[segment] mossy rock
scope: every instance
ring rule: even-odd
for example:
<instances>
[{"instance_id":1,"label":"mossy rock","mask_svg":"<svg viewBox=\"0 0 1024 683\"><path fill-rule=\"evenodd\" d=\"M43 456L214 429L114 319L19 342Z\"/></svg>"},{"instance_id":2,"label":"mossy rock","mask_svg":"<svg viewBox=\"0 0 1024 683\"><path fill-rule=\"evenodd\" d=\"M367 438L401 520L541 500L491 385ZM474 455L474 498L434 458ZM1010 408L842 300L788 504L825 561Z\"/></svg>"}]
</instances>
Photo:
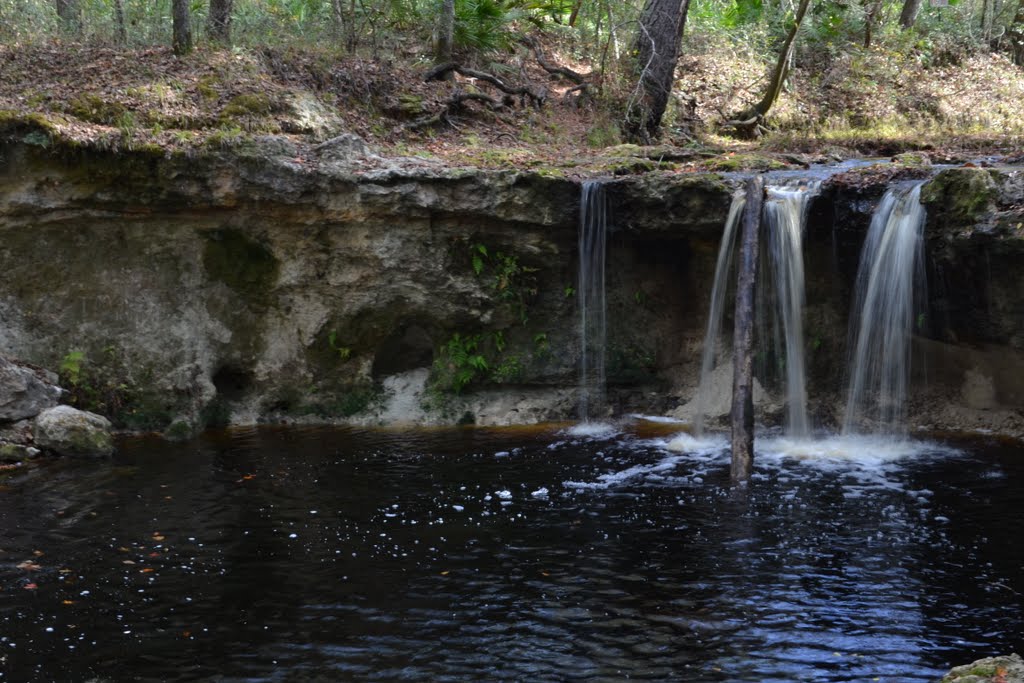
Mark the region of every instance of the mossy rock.
<instances>
[{"instance_id":1,"label":"mossy rock","mask_svg":"<svg viewBox=\"0 0 1024 683\"><path fill-rule=\"evenodd\" d=\"M102 125L115 125L129 115L129 110L122 104L94 93L81 93L72 99L68 104L67 111L78 119L85 121Z\"/></svg>"},{"instance_id":2,"label":"mossy rock","mask_svg":"<svg viewBox=\"0 0 1024 683\"><path fill-rule=\"evenodd\" d=\"M236 119L242 117L258 117L271 115L277 108L277 103L266 93L248 93L235 96L226 104L221 113L221 119Z\"/></svg>"},{"instance_id":3,"label":"mossy rock","mask_svg":"<svg viewBox=\"0 0 1024 683\"><path fill-rule=\"evenodd\" d=\"M921 192L921 200L928 208L929 212L940 216L940 223L947 227L962 228L979 223L994 210L995 201L998 195L998 188L992 175L987 169L959 168L942 171L931 181L924 185Z\"/></svg>"},{"instance_id":4,"label":"mossy rock","mask_svg":"<svg viewBox=\"0 0 1024 683\"><path fill-rule=\"evenodd\" d=\"M1018 654L1007 656L998 656L979 660L967 665L956 667L941 679L941 683L1021 683L1024 679L1024 662Z\"/></svg>"},{"instance_id":5,"label":"mossy rock","mask_svg":"<svg viewBox=\"0 0 1024 683\"><path fill-rule=\"evenodd\" d=\"M707 170L718 172L757 171L763 171L784 170L796 168L797 166L772 157L750 154L737 154L730 156L722 156L709 160L706 165Z\"/></svg>"}]
</instances>

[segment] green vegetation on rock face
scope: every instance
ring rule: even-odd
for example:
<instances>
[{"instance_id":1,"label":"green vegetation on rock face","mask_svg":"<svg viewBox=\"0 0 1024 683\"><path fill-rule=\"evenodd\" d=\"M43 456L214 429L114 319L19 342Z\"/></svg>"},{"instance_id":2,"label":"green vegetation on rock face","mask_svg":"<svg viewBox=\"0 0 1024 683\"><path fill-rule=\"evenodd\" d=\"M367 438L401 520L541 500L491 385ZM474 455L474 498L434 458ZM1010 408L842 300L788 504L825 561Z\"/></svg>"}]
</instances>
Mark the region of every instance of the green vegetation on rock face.
<instances>
[{"instance_id":1,"label":"green vegetation on rock face","mask_svg":"<svg viewBox=\"0 0 1024 683\"><path fill-rule=\"evenodd\" d=\"M940 213L942 222L950 227L962 227L976 223L993 208L993 204L998 194L998 189L991 172L981 169L959 168L944 170L922 188L921 197L922 203L928 206L929 212Z\"/></svg>"},{"instance_id":2,"label":"green vegetation on rock face","mask_svg":"<svg viewBox=\"0 0 1024 683\"><path fill-rule=\"evenodd\" d=\"M213 280L222 282L250 303L266 303L278 276L279 262L267 247L235 229L220 229L204 234L207 239L203 255L203 264L208 276Z\"/></svg>"}]
</instances>

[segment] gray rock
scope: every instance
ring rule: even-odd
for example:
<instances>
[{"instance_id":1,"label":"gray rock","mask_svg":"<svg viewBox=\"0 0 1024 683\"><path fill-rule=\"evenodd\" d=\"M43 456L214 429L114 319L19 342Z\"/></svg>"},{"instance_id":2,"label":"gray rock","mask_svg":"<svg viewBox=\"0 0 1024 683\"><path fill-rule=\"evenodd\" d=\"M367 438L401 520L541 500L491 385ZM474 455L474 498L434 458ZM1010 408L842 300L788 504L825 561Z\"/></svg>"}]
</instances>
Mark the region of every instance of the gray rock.
<instances>
[{"instance_id":1,"label":"gray rock","mask_svg":"<svg viewBox=\"0 0 1024 683\"><path fill-rule=\"evenodd\" d=\"M285 101L287 112L291 117L284 122L284 127L287 132L311 135L317 139L323 140L335 134L341 129L343 122L337 113L310 93L302 91L288 94Z\"/></svg>"},{"instance_id":2,"label":"gray rock","mask_svg":"<svg viewBox=\"0 0 1024 683\"><path fill-rule=\"evenodd\" d=\"M42 372L16 364L0 357L0 422L14 421L34 417L43 411L56 405L62 391L41 376Z\"/></svg>"},{"instance_id":3,"label":"gray rock","mask_svg":"<svg viewBox=\"0 0 1024 683\"><path fill-rule=\"evenodd\" d=\"M1024 660L1018 654L1012 654L1008 656L999 656L981 659L969 664L953 668L942 680L941 683L1024 683Z\"/></svg>"},{"instance_id":4,"label":"gray rock","mask_svg":"<svg viewBox=\"0 0 1024 683\"><path fill-rule=\"evenodd\" d=\"M63 455L79 457L99 457L111 455L114 451L110 422L104 417L67 406L59 406L45 411L35 418L35 442L38 447Z\"/></svg>"}]
</instances>

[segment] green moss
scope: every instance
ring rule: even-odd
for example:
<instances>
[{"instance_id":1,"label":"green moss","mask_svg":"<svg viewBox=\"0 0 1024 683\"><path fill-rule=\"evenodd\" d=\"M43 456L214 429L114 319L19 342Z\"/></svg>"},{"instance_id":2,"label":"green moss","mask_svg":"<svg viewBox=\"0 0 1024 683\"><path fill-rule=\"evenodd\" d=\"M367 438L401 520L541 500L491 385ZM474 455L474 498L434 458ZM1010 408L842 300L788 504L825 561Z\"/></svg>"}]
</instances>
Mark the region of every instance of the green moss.
<instances>
[{"instance_id":1,"label":"green moss","mask_svg":"<svg viewBox=\"0 0 1024 683\"><path fill-rule=\"evenodd\" d=\"M716 157L707 163L708 170L719 172L731 172L747 170L760 171L785 170L793 167L792 165L771 157L751 154L736 154L736 155Z\"/></svg>"},{"instance_id":2,"label":"green moss","mask_svg":"<svg viewBox=\"0 0 1024 683\"><path fill-rule=\"evenodd\" d=\"M167 427L163 433L164 438L171 441L183 441L187 440L193 436L193 425L187 420L183 418L176 418Z\"/></svg>"},{"instance_id":3,"label":"green moss","mask_svg":"<svg viewBox=\"0 0 1024 683\"><path fill-rule=\"evenodd\" d=\"M221 119L231 119L250 116L266 116L272 113L276 107L275 103L270 96L264 93L248 93L235 96L224 107L221 114Z\"/></svg>"},{"instance_id":4,"label":"green moss","mask_svg":"<svg viewBox=\"0 0 1024 683\"><path fill-rule=\"evenodd\" d=\"M203 263L208 276L213 280L222 282L248 301L256 303L265 303L277 279L279 268L279 262L266 246L233 229L222 229L206 233L207 242L204 250Z\"/></svg>"},{"instance_id":5,"label":"green moss","mask_svg":"<svg viewBox=\"0 0 1024 683\"><path fill-rule=\"evenodd\" d=\"M989 172L982 169L961 168L944 170L922 188L921 201L933 212L942 216L942 223L948 227L960 228L975 224L991 211L998 192L996 184Z\"/></svg>"},{"instance_id":6,"label":"green moss","mask_svg":"<svg viewBox=\"0 0 1024 683\"><path fill-rule=\"evenodd\" d=\"M120 103L94 93L86 93L75 96L67 105L67 111L80 120L103 125L115 125L124 118L129 111Z\"/></svg>"}]
</instances>

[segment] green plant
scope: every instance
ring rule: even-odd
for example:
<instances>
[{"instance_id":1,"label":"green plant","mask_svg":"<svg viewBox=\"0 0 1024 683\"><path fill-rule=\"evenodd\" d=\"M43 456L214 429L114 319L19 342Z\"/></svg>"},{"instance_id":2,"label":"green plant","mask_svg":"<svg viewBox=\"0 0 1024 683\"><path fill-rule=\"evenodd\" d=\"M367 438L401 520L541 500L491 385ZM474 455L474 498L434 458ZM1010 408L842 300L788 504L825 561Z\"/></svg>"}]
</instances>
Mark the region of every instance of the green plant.
<instances>
[{"instance_id":1,"label":"green plant","mask_svg":"<svg viewBox=\"0 0 1024 683\"><path fill-rule=\"evenodd\" d=\"M460 393L462 389L490 367L480 349L482 338L480 334L464 336L455 332L450 339L443 344L434 363L434 386L439 390Z\"/></svg>"},{"instance_id":2,"label":"green plant","mask_svg":"<svg viewBox=\"0 0 1024 683\"><path fill-rule=\"evenodd\" d=\"M570 285L566 285L563 289L564 297L568 298L572 297L575 293L575 288Z\"/></svg>"},{"instance_id":3,"label":"green plant","mask_svg":"<svg viewBox=\"0 0 1024 683\"><path fill-rule=\"evenodd\" d=\"M341 361L344 362L350 359L352 352L351 348L344 346L339 346L337 343L337 332L332 330L328 336L328 343L331 350L337 353Z\"/></svg>"},{"instance_id":4,"label":"green plant","mask_svg":"<svg viewBox=\"0 0 1024 683\"><path fill-rule=\"evenodd\" d=\"M59 367L60 376L65 379L71 387L76 387L80 384L82 377L82 367L85 356L82 351L71 351L63 357Z\"/></svg>"}]
</instances>

